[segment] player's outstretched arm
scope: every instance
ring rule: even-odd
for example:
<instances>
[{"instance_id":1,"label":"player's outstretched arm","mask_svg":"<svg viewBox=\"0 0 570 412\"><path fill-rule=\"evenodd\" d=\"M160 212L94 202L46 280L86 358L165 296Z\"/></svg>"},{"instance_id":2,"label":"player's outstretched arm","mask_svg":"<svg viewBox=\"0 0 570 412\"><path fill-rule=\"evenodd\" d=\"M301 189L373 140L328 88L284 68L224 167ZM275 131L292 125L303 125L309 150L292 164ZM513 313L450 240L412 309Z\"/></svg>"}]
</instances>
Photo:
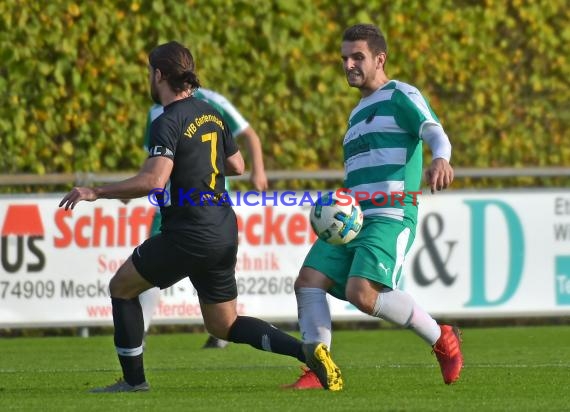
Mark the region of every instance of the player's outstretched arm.
<instances>
[{"instance_id":1,"label":"player's outstretched arm","mask_svg":"<svg viewBox=\"0 0 570 412\"><path fill-rule=\"evenodd\" d=\"M250 180L254 188L258 191L264 191L268 189L268 180L265 171L262 150L261 141L255 130L249 125L239 136L244 138L248 153L252 163L252 168Z\"/></svg>"},{"instance_id":2,"label":"player's outstretched arm","mask_svg":"<svg viewBox=\"0 0 570 412\"><path fill-rule=\"evenodd\" d=\"M101 198L116 199L130 199L149 195L153 190L164 188L170 176L173 165L173 161L166 157L159 156L147 159L138 174L125 180L107 185L92 188L88 187L76 187L64 196L59 205L67 210L72 209L81 201L94 201Z\"/></svg>"},{"instance_id":3,"label":"player's outstretched arm","mask_svg":"<svg viewBox=\"0 0 570 412\"><path fill-rule=\"evenodd\" d=\"M449 163L451 158L452 147L448 137L440 124L435 122L426 122L423 127L421 137L429 146L432 152L432 160L431 164L425 173L425 179L432 193L448 188L452 182L454 177L453 169Z\"/></svg>"},{"instance_id":4,"label":"player's outstretched arm","mask_svg":"<svg viewBox=\"0 0 570 412\"><path fill-rule=\"evenodd\" d=\"M454 173L453 169L447 160L442 158L437 158L432 160L430 167L426 170L425 177L427 183L431 190L432 194L436 192L445 189L450 186L452 182L454 177Z\"/></svg>"},{"instance_id":5,"label":"player's outstretched arm","mask_svg":"<svg viewBox=\"0 0 570 412\"><path fill-rule=\"evenodd\" d=\"M94 188L84 187L74 187L71 191L67 193L61 201L58 207L65 207L65 210L68 210L69 208L74 209L75 205L81 200L88 201L93 201L97 199L97 195Z\"/></svg>"},{"instance_id":6,"label":"player's outstretched arm","mask_svg":"<svg viewBox=\"0 0 570 412\"><path fill-rule=\"evenodd\" d=\"M238 150L236 153L230 156L225 159L225 175L230 176L243 175L245 168L245 163L240 151Z\"/></svg>"}]
</instances>

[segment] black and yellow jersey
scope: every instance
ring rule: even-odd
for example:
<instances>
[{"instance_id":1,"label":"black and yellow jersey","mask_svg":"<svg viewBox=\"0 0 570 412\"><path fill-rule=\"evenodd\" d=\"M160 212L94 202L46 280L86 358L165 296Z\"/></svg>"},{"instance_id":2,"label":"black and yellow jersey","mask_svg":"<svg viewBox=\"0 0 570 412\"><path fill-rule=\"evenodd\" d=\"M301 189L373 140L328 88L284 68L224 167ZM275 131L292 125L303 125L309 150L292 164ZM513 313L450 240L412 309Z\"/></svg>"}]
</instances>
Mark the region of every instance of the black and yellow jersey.
<instances>
[{"instance_id":1,"label":"black and yellow jersey","mask_svg":"<svg viewBox=\"0 0 570 412\"><path fill-rule=\"evenodd\" d=\"M165 106L164 113L151 123L149 142L149 157L164 156L173 160L173 169L165 191L161 207L162 221L162 232L177 232L192 241L197 241L203 244L226 244L233 243L238 239L234 213L228 202L212 201L209 196L225 194L225 176L224 169L225 159L238 151L238 147L227 125L219 112L207 103L194 97L188 97Z\"/></svg>"}]
</instances>

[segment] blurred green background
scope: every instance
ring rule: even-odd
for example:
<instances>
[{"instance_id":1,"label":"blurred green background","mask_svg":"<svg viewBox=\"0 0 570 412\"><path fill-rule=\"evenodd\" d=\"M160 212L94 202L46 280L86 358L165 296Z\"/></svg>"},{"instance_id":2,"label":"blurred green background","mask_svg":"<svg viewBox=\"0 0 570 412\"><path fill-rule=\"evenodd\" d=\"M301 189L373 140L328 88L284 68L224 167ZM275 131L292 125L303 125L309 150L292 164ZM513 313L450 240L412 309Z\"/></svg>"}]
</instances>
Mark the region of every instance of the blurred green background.
<instances>
[{"instance_id":1,"label":"blurred green background","mask_svg":"<svg viewBox=\"0 0 570 412\"><path fill-rule=\"evenodd\" d=\"M197 71L202 84L227 96L257 130L262 140L267 169L310 170L342 168L341 144L348 115L359 98L358 90L347 87L340 58L341 35L346 26L367 21L380 25L388 40L387 76L413 84L429 99L454 144L453 164L460 167L563 166L570 164L570 46L570 9L566 0L509 1L439 0L416 1L324 0L245 1L233 0L71 1L5 0L0 3L0 139L3 154L0 158L0 173L114 172L136 170L146 156L141 147L147 111L150 105L147 74L147 54L156 44L178 39L190 48L197 62ZM541 184L560 184L555 177ZM513 184L530 183L521 179Z\"/></svg>"}]
</instances>

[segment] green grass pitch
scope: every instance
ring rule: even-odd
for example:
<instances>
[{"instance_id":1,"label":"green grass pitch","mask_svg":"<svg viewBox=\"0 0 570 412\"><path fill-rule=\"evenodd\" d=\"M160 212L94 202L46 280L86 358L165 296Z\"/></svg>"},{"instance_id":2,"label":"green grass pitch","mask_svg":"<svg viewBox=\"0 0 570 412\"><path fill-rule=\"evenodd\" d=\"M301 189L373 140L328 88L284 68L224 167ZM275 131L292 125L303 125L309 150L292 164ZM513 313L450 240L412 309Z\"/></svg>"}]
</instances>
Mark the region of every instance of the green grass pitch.
<instances>
[{"instance_id":1,"label":"green grass pitch","mask_svg":"<svg viewBox=\"0 0 570 412\"><path fill-rule=\"evenodd\" d=\"M339 331L334 333L332 352L344 375L345 390L335 393L322 390L294 391L281 389L280 384L293 382L300 373L299 363L294 359L255 350L245 345L232 344L223 350L201 350L206 334L162 334L148 336L145 363L152 391L145 393L109 394L89 394L87 389L112 383L121 375L110 335L87 338L0 338L0 411L20 410L29 411L232 411L479 411L570 411L570 326L545 326L538 327L468 328L463 330L464 369L460 381L452 386L444 385L435 359L427 345L410 331L386 329L359 331Z\"/></svg>"}]
</instances>

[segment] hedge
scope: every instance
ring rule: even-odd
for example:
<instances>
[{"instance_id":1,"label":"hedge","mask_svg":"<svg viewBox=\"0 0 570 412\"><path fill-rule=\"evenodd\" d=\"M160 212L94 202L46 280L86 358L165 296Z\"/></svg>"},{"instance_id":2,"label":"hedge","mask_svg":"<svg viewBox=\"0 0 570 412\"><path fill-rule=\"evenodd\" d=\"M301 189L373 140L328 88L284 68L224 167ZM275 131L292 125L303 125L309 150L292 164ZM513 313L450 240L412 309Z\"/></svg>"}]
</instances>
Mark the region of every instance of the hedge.
<instances>
[{"instance_id":1,"label":"hedge","mask_svg":"<svg viewBox=\"0 0 570 412\"><path fill-rule=\"evenodd\" d=\"M570 116L568 112L570 72L570 11L565 0L458 1L430 0L423 1L317 0L251 1L228 0L58 1L5 0L0 3L0 138L3 154L0 158L0 170L4 173L50 173L84 171L94 172L136 170L145 156L141 148L146 112L151 103L148 90L147 53L158 43L178 39L193 51L203 85L225 94L243 113L262 137L267 169L311 170L342 167L341 142L348 114L359 99L358 91L347 87L340 58L340 40L345 27L358 22L374 22L387 34L389 49L388 76L414 84L429 98L454 144L453 165L462 167L517 166L564 166L570 163Z\"/></svg>"}]
</instances>

